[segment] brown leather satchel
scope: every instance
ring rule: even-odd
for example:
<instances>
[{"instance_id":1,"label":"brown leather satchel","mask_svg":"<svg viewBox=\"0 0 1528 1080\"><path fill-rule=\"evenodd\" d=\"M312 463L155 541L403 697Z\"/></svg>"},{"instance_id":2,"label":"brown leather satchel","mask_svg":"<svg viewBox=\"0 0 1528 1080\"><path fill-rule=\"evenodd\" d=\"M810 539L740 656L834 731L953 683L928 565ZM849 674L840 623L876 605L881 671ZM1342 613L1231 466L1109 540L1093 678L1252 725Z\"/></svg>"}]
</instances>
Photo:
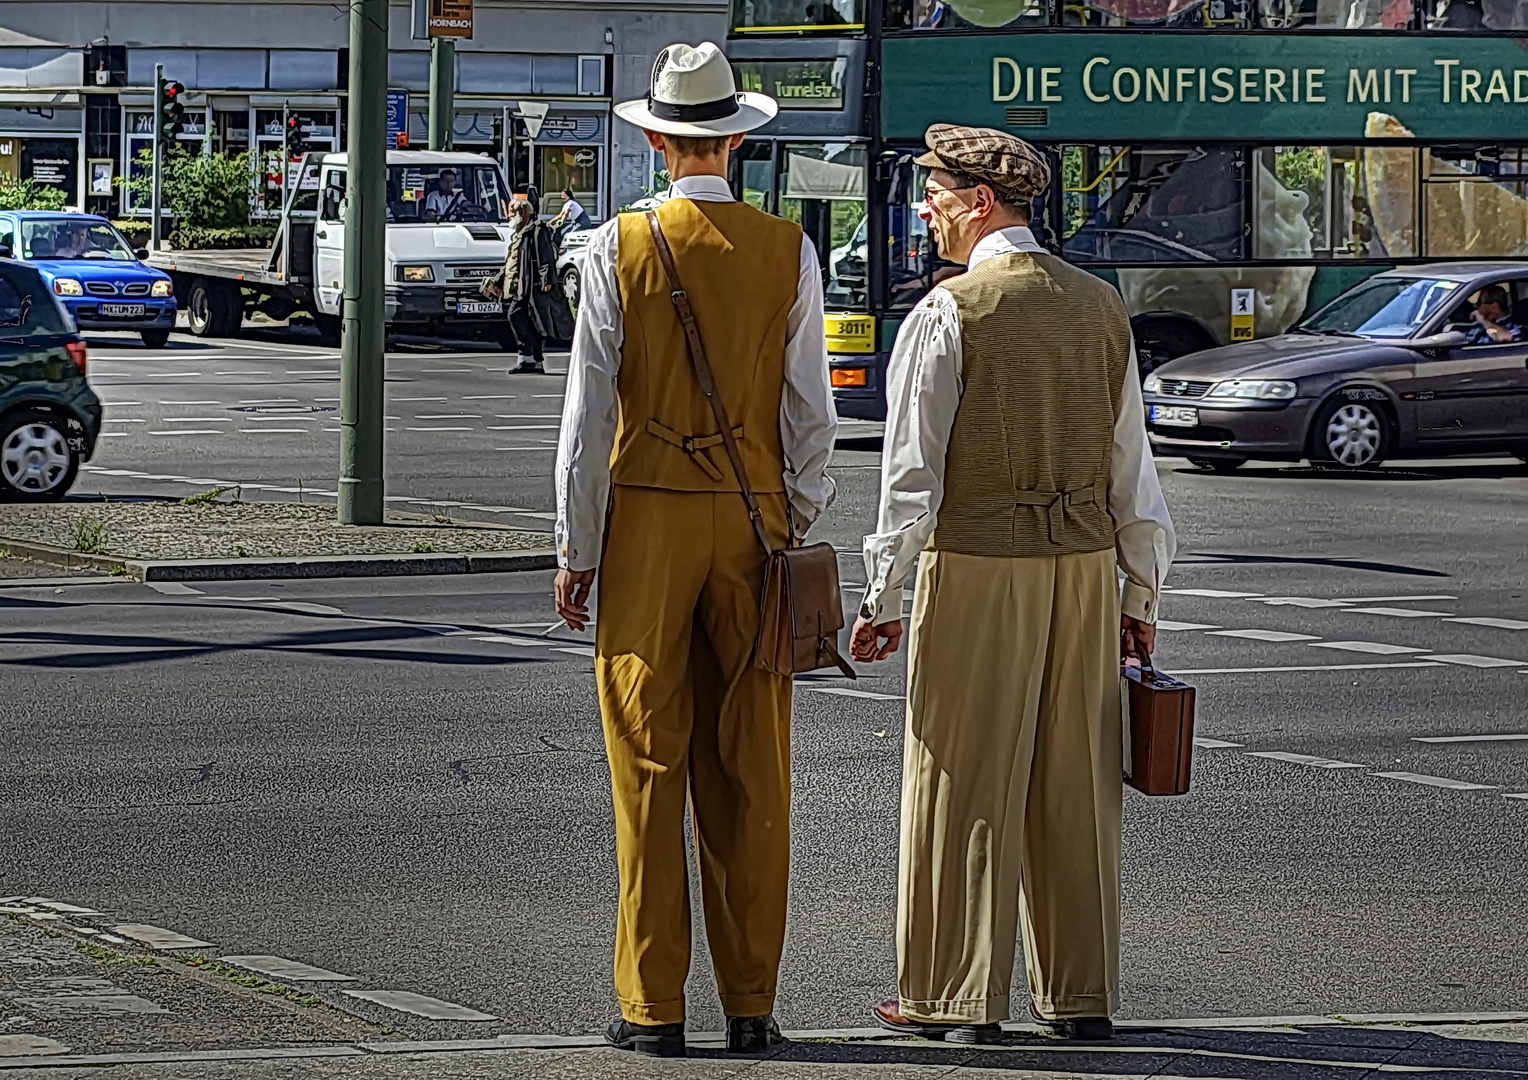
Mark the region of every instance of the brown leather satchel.
<instances>
[{"instance_id":1,"label":"brown leather satchel","mask_svg":"<svg viewBox=\"0 0 1528 1080\"><path fill-rule=\"evenodd\" d=\"M856 679L856 673L837 651L836 634L845 624L839 583L836 552L829 543L775 549L771 544L724 406L718 394L691 305L679 279L672 252L655 213L648 210L646 217L670 286L670 296L684 330L689 354L700 386L711 408L756 534L766 554L765 576L761 597L761 623L755 645L754 665L776 674L787 675L835 666L847 677Z\"/></svg>"},{"instance_id":2,"label":"brown leather satchel","mask_svg":"<svg viewBox=\"0 0 1528 1080\"><path fill-rule=\"evenodd\" d=\"M1156 670L1148 654L1141 666L1122 668L1121 685L1124 727L1124 772L1126 784L1147 795L1181 795L1189 791L1193 736L1195 691L1192 686Z\"/></svg>"}]
</instances>

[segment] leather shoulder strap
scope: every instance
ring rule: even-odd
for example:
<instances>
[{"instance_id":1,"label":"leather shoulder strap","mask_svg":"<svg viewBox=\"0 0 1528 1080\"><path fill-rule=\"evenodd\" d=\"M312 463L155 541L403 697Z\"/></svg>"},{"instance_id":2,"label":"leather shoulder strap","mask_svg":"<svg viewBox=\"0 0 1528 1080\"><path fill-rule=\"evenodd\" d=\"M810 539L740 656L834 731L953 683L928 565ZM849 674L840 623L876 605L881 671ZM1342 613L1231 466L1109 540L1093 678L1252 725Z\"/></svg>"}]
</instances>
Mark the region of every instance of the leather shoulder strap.
<instances>
[{"instance_id":1,"label":"leather shoulder strap","mask_svg":"<svg viewBox=\"0 0 1528 1080\"><path fill-rule=\"evenodd\" d=\"M736 476L756 534L767 555L774 551L763 525L761 512L754 494L723 403L717 392L714 379L688 297L681 284L671 250L654 211L648 210L645 215L670 287L670 298L675 307L686 337L687 349L700 386L715 416L726 451Z\"/></svg>"}]
</instances>

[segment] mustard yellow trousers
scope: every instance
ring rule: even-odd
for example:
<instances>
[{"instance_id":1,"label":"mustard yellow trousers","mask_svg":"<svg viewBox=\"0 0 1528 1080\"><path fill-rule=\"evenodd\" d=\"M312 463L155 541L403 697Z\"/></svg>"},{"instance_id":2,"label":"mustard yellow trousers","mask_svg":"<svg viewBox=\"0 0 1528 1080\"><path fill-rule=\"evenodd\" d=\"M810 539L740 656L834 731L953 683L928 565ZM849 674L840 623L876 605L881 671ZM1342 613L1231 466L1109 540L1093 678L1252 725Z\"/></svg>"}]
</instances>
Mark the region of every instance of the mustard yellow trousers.
<instances>
[{"instance_id":1,"label":"mustard yellow trousers","mask_svg":"<svg viewBox=\"0 0 1528 1080\"><path fill-rule=\"evenodd\" d=\"M898 899L899 995L904 1016L927 1021L990 1023L1009 1018L1009 986L1021 911L1030 996L1043 1017L1109 1016L1116 1007L1119 958L1119 893L1122 778L1119 688L1119 605L1113 549L1094 553L1011 559L926 551L920 558L909 642L909 685L902 796Z\"/></svg>"},{"instance_id":2,"label":"mustard yellow trousers","mask_svg":"<svg viewBox=\"0 0 1528 1080\"><path fill-rule=\"evenodd\" d=\"M688 876L683 831L686 796L691 810L708 941L724 1012L730 1016L758 1016L772 1011L785 930L789 860L791 680L753 667L752 652L758 625L764 554L737 493L694 493L616 486L600 572L595 670L612 781L619 887L614 976L623 1018L641 1024L682 1022L691 940ZM785 497L760 495L768 532L776 546L785 543Z\"/></svg>"}]
</instances>

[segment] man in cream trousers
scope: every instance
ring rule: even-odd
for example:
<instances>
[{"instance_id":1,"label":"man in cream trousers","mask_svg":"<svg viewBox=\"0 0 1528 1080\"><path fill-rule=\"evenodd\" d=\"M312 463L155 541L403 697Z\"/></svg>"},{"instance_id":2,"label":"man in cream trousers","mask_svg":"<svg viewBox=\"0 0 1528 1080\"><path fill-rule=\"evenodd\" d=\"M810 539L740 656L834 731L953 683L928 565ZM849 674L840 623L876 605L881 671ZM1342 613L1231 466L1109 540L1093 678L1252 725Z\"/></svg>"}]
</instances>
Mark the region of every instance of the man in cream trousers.
<instances>
[{"instance_id":1,"label":"man in cream trousers","mask_svg":"<svg viewBox=\"0 0 1528 1080\"><path fill-rule=\"evenodd\" d=\"M1028 229L1030 205L1050 181L1047 160L1028 143L997 130L936 125L927 132L925 216L942 256L969 269L932 290L901 327L890 366L879 530L864 541L868 585L851 644L856 660L882 659L901 644L903 583L917 570L911 622L898 889L898 997L876 1007L877 1022L891 1030L960 1042L995 1041L1009 1012L1009 985L1021 912L1032 1013L1065 1038L1109 1039L1117 1000L1122 762L1119 665L1123 654L1141 656L1152 647L1159 592L1176 544L1148 445L1129 320L1112 287L1044 251Z\"/></svg>"},{"instance_id":2,"label":"man in cream trousers","mask_svg":"<svg viewBox=\"0 0 1528 1080\"><path fill-rule=\"evenodd\" d=\"M689 354L654 237L643 214L622 214L596 231L588 243L557 461L558 611L575 630L585 627L596 567L601 578L595 671L612 782L619 895L614 981L622 1015L605 1035L614 1046L657 1055L682 1056L691 934L684 828L687 799L692 813L706 929L732 1052L763 1052L782 1039L772 1015L785 928L790 839L789 735L791 680L753 666L765 556ZM735 201L727 180L729 152L776 113L773 99L736 92L730 65L715 44L669 46L657 57L648 98L615 107L663 154L674 184L656 213L689 300L772 545L785 546L791 525L799 535L833 499L826 471L836 432L824 335L822 282L816 253L799 226Z\"/></svg>"}]
</instances>

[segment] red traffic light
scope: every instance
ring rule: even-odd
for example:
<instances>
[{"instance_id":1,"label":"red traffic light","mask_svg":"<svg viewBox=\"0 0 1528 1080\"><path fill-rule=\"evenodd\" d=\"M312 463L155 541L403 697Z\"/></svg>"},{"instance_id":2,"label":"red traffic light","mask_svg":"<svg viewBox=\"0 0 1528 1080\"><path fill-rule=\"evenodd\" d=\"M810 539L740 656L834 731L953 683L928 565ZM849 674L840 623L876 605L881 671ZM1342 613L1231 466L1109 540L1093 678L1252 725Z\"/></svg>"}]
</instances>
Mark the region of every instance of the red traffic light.
<instances>
[{"instance_id":1,"label":"red traffic light","mask_svg":"<svg viewBox=\"0 0 1528 1080\"><path fill-rule=\"evenodd\" d=\"M166 81L162 91L165 98L172 101L185 92L184 85L177 81Z\"/></svg>"}]
</instances>

